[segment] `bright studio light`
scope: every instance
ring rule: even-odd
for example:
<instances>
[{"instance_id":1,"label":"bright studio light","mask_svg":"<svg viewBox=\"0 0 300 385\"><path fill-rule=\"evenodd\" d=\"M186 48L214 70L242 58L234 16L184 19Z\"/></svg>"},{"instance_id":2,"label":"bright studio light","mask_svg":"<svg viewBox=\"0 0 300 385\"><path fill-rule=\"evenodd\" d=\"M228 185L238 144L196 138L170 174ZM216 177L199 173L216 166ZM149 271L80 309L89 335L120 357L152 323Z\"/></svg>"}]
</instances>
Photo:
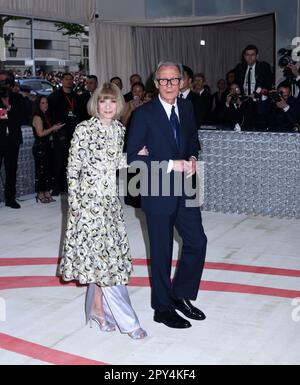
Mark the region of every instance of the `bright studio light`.
<instances>
[{"instance_id":1,"label":"bright studio light","mask_svg":"<svg viewBox=\"0 0 300 385\"><path fill-rule=\"evenodd\" d=\"M201 46L205 46L206 45L206 41L204 40L200 40L200 44Z\"/></svg>"}]
</instances>

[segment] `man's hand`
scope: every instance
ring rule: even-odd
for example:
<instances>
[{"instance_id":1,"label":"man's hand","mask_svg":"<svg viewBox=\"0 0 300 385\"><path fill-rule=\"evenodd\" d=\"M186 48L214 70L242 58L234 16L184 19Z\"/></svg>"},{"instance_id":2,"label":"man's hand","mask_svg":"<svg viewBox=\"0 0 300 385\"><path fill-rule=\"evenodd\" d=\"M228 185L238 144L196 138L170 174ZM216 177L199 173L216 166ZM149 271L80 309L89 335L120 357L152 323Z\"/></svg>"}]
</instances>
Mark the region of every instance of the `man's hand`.
<instances>
[{"instance_id":1,"label":"man's hand","mask_svg":"<svg viewBox=\"0 0 300 385\"><path fill-rule=\"evenodd\" d=\"M145 146L139 151L138 155L141 156L149 156L149 152L146 146Z\"/></svg>"},{"instance_id":2,"label":"man's hand","mask_svg":"<svg viewBox=\"0 0 300 385\"><path fill-rule=\"evenodd\" d=\"M177 160L173 162L173 171L178 172L183 172L187 173L187 178L189 178L196 174L196 165L197 163L194 157L191 157L189 161L183 160Z\"/></svg>"},{"instance_id":3,"label":"man's hand","mask_svg":"<svg viewBox=\"0 0 300 385\"><path fill-rule=\"evenodd\" d=\"M284 109L290 106L286 103L286 102L285 100L281 100L281 101L276 103L276 106L281 109Z\"/></svg>"},{"instance_id":4,"label":"man's hand","mask_svg":"<svg viewBox=\"0 0 300 385\"><path fill-rule=\"evenodd\" d=\"M292 64L290 64L286 67L289 68L292 72L294 76L294 77L298 77L300 74L297 66L296 65L291 63Z\"/></svg>"}]
</instances>

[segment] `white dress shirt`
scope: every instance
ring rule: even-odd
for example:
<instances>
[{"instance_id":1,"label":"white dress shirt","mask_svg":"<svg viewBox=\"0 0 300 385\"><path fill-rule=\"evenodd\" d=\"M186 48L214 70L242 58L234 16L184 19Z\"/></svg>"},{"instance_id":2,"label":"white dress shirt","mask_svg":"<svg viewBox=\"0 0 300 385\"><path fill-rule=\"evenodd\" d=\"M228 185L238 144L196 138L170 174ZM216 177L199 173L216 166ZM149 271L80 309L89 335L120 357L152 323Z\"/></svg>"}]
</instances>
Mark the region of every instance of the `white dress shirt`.
<instances>
[{"instance_id":1,"label":"white dress shirt","mask_svg":"<svg viewBox=\"0 0 300 385\"><path fill-rule=\"evenodd\" d=\"M248 66L245 77L244 84L244 91L245 95L248 95L248 75L250 67L252 67L251 74L251 95L255 90L256 83L255 70L256 64L252 65L254 66Z\"/></svg>"},{"instance_id":2,"label":"white dress shirt","mask_svg":"<svg viewBox=\"0 0 300 385\"><path fill-rule=\"evenodd\" d=\"M179 112L177 103L177 99L176 98L174 105L170 104L166 102L162 99L160 95L159 94L159 99L167 115L169 120L170 120L173 105L175 108L175 112L178 118L178 119L180 123ZM167 171L169 173L172 171L174 162L173 160L169 160L169 163Z\"/></svg>"},{"instance_id":3,"label":"white dress shirt","mask_svg":"<svg viewBox=\"0 0 300 385\"><path fill-rule=\"evenodd\" d=\"M173 105L175 108L175 112L178 118L179 122L180 122L179 112L177 103L177 99L176 98L174 105L170 104L166 102L162 99L160 95L159 94L159 99L167 115L169 120L170 120ZM171 172L173 169L174 160L169 160L168 169L167 168L167 173L171 173ZM194 157L191 158L193 158L197 161L198 160ZM187 95L190 91L190 89L189 89Z\"/></svg>"},{"instance_id":4,"label":"white dress shirt","mask_svg":"<svg viewBox=\"0 0 300 385\"><path fill-rule=\"evenodd\" d=\"M180 92L180 98L185 99L187 99L188 96L191 91L189 87L188 89L182 92Z\"/></svg>"}]
</instances>

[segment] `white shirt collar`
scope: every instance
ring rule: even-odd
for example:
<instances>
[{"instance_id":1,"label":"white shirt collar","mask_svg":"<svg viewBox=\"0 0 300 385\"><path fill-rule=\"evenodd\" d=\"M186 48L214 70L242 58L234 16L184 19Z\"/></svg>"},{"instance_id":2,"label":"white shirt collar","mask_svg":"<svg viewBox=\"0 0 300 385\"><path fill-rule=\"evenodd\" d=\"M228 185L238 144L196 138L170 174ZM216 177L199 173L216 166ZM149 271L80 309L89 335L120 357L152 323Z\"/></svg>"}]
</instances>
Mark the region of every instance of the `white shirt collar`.
<instances>
[{"instance_id":1,"label":"white shirt collar","mask_svg":"<svg viewBox=\"0 0 300 385\"><path fill-rule=\"evenodd\" d=\"M183 95L182 98L185 99L186 99L191 91L189 87L188 89L183 92L180 92L179 96L180 95L182 94Z\"/></svg>"},{"instance_id":2,"label":"white shirt collar","mask_svg":"<svg viewBox=\"0 0 300 385\"><path fill-rule=\"evenodd\" d=\"M179 112L177 103L177 99L176 99L174 104L170 104L166 102L162 99L160 95L159 94L159 99L168 117L169 120L172 112L172 107L175 106L175 112L179 118Z\"/></svg>"}]
</instances>

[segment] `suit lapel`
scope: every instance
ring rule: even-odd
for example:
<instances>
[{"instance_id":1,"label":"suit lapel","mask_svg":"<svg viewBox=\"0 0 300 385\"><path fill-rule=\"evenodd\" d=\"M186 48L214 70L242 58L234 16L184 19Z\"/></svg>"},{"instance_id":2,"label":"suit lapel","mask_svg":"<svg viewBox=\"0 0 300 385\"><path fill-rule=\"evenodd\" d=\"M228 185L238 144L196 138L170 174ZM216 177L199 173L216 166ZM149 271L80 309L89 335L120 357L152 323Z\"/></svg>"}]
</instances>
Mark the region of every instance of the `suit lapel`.
<instances>
[{"instance_id":1,"label":"suit lapel","mask_svg":"<svg viewBox=\"0 0 300 385\"><path fill-rule=\"evenodd\" d=\"M185 127L188 125L189 117L188 117L186 109L185 110L184 105L180 99L178 99L177 102L178 102L178 106L180 123L180 154L183 154L187 138L186 139L186 134L184 128Z\"/></svg>"}]
</instances>

